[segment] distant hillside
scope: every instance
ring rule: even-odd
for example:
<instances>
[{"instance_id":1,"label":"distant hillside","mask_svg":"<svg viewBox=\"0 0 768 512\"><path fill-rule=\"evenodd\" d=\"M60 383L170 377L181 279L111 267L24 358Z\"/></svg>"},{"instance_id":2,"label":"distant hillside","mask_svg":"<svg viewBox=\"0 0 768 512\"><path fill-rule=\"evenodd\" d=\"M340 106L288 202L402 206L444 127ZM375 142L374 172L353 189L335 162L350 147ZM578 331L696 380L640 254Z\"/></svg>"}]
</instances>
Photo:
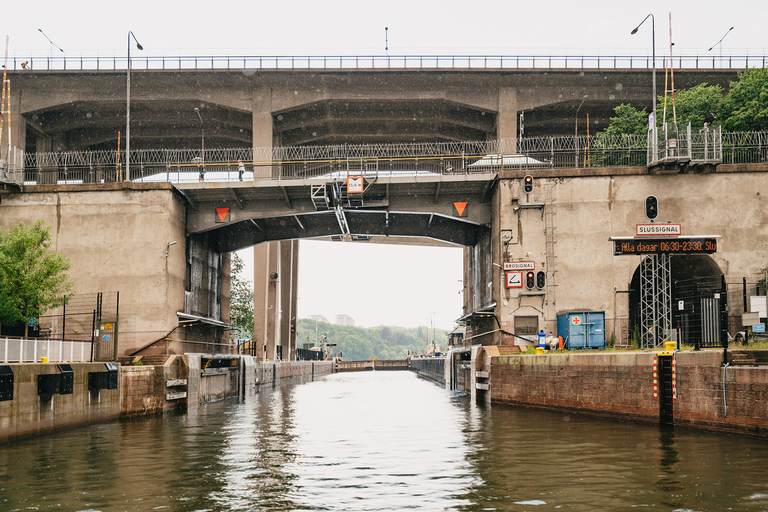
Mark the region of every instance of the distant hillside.
<instances>
[{"instance_id":1,"label":"distant hillside","mask_svg":"<svg viewBox=\"0 0 768 512\"><path fill-rule=\"evenodd\" d=\"M403 359L407 356L409 349L412 353L423 354L425 350L425 338L429 332L429 343L432 343L432 330L425 327L411 328L388 326L379 326L371 328L342 326L318 321L317 328L317 338L326 333L329 343L336 343L336 351L341 352L343 360L367 360L373 358L377 358L381 360L392 359ZM315 321L310 319L300 319L297 326L297 341L299 348L303 348L305 343L315 344ZM446 344L445 330L436 329L434 342L444 348Z\"/></svg>"}]
</instances>

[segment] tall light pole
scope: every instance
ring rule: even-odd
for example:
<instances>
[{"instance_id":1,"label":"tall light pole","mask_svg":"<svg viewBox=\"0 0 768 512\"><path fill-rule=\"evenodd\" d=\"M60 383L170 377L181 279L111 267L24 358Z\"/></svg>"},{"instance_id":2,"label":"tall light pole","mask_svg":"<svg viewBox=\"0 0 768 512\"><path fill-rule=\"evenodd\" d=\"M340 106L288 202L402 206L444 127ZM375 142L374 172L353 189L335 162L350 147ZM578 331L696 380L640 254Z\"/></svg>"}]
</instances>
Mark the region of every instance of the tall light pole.
<instances>
[{"instance_id":1,"label":"tall light pole","mask_svg":"<svg viewBox=\"0 0 768 512\"><path fill-rule=\"evenodd\" d=\"M57 48L60 52L64 53L64 50L57 45L44 33L42 29L38 28L38 30L48 41L51 45L53 47ZM49 57L52 52L52 47L49 52Z\"/></svg>"},{"instance_id":2,"label":"tall light pole","mask_svg":"<svg viewBox=\"0 0 768 512\"><path fill-rule=\"evenodd\" d=\"M578 113L584 102L589 95L584 95L580 104L576 111L575 120L575 167L579 168L578 161L579 150L578 137Z\"/></svg>"},{"instance_id":3,"label":"tall light pole","mask_svg":"<svg viewBox=\"0 0 768 512\"><path fill-rule=\"evenodd\" d=\"M707 50L710 51L715 47L719 45L720 46L719 50L720 54L720 57L722 57L722 44L721 44L724 39L734 28L732 25L720 40Z\"/></svg>"},{"instance_id":4,"label":"tall light pole","mask_svg":"<svg viewBox=\"0 0 768 512\"><path fill-rule=\"evenodd\" d=\"M203 166L204 164L204 124L198 107L195 107L194 110L200 120L201 124L201 162Z\"/></svg>"},{"instance_id":5,"label":"tall light pole","mask_svg":"<svg viewBox=\"0 0 768 512\"><path fill-rule=\"evenodd\" d=\"M131 37L135 42L138 50L143 50L142 46L138 41L132 31L128 31L127 61L127 96L126 119L126 157L125 155L126 171L125 180L130 182L130 108L131 102L130 98L131 88L130 80L131 70L131 59L130 55L131 47Z\"/></svg>"},{"instance_id":6,"label":"tall light pole","mask_svg":"<svg viewBox=\"0 0 768 512\"><path fill-rule=\"evenodd\" d=\"M637 33L641 25L650 17L652 21L652 67L653 71L652 84L652 93L653 97L652 108L653 128L655 128L657 120L656 111L657 98L656 85L656 69L655 46L655 19L652 13L644 18L639 25L632 30L631 34L633 35Z\"/></svg>"}]
</instances>

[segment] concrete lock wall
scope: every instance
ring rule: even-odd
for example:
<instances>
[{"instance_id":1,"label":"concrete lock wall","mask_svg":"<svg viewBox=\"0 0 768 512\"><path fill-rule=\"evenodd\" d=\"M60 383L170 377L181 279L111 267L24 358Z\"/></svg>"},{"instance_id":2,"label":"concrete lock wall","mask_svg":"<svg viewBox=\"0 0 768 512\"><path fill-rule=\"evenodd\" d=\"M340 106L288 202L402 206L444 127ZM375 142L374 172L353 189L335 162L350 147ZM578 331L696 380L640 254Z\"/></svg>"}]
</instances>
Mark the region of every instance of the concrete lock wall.
<instances>
[{"instance_id":1,"label":"concrete lock wall","mask_svg":"<svg viewBox=\"0 0 768 512\"><path fill-rule=\"evenodd\" d=\"M503 173L497 189L494 215L499 238L492 247L494 263L529 261L535 263L535 271L545 271L548 285L542 295L525 295L526 288L507 288L502 270L494 265L492 277L497 316L502 329L514 333L518 317L538 318L538 328L556 336L556 314L567 311L605 311L607 338L614 330L614 316L628 317L628 294L620 294L614 311L614 290L627 290L643 256L614 256L611 236L634 236L637 224L651 223L645 216L644 203L646 196L653 195L658 199L657 224L681 223L683 235L719 235L717 253L701 256L725 274L727 282L741 282L742 276L753 276L760 256L768 253L768 214L760 192L768 187L768 172L746 172L747 168L759 171L767 169L736 165L720 165L716 173L648 176L646 168L534 170ZM530 195L522 191L522 177L528 173L534 175L534 190ZM468 336L497 328L493 323L474 325ZM477 279L475 286L487 286L490 279ZM545 208L529 207L532 203L546 204ZM547 239L547 230L553 233L551 243Z\"/></svg>"},{"instance_id":2,"label":"concrete lock wall","mask_svg":"<svg viewBox=\"0 0 768 512\"><path fill-rule=\"evenodd\" d=\"M121 386L121 416L125 417L171 411L186 408L187 400L187 381L190 373L189 368L189 363L186 356L169 356L164 365L128 365L120 367Z\"/></svg>"},{"instance_id":3,"label":"concrete lock wall","mask_svg":"<svg viewBox=\"0 0 768 512\"><path fill-rule=\"evenodd\" d=\"M99 389L89 390L89 372L108 372L103 363L70 363L73 373L72 394L55 394L38 395L38 375L46 375L61 374L56 364L41 364L9 364L14 376L12 400L0 401L0 443L20 437L40 434L54 430L86 424L116 420L120 415L120 391L118 378L118 389Z\"/></svg>"},{"instance_id":4,"label":"concrete lock wall","mask_svg":"<svg viewBox=\"0 0 768 512\"><path fill-rule=\"evenodd\" d=\"M115 184L94 185L28 186L24 193L3 195L0 229L5 230L20 222L30 225L42 218L52 234L52 250L62 252L73 265L68 274L74 278L74 293L120 292L119 355L126 354L162 337L177 325L176 312L184 310L185 252L185 206L170 184ZM40 325L61 333L60 325ZM50 310L46 315L61 315L62 310Z\"/></svg>"},{"instance_id":5,"label":"concrete lock wall","mask_svg":"<svg viewBox=\"0 0 768 512\"><path fill-rule=\"evenodd\" d=\"M490 402L496 404L519 405L556 410L587 413L593 415L659 424L659 402L653 398L653 353L636 353L578 353L535 355L499 356L491 357ZM748 366L730 366L723 369L721 351L685 352L676 353L676 400L673 405L673 424L717 431L766 436L768 432L768 419L765 414L764 398L768 393L768 367ZM725 371L725 402L723 398L723 371Z\"/></svg>"}]
</instances>

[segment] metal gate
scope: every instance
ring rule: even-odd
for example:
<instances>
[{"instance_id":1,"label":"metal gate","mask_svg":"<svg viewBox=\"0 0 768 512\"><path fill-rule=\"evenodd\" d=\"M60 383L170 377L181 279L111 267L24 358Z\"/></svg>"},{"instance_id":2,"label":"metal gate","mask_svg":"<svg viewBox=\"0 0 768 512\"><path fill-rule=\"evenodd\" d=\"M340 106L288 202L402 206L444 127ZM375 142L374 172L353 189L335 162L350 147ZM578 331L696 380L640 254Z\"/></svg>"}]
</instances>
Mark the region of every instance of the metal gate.
<instances>
[{"instance_id":1,"label":"metal gate","mask_svg":"<svg viewBox=\"0 0 768 512\"><path fill-rule=\"evenodd\" d=\"M724 326L727 326L727 294L723 275L719 276L710 276L681 281L675 281L674 286L676 306L674 313L674 322L679 334L679 343L706 348L714 348L724 346L727 336Z\"/></svg>"}]
</instances>

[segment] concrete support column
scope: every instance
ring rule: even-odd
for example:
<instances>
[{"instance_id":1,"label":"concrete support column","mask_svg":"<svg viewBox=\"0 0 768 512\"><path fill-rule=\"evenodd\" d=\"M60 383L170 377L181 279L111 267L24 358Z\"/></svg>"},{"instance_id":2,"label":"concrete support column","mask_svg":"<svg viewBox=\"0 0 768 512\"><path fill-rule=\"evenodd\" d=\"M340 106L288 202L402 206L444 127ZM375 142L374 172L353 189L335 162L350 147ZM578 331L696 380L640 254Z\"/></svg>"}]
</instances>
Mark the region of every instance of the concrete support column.
<instances>
[{"instance_id":1,"label":"concrete support column","mask_svg":"<svg viewBox=\"0 0 768 512\"><path fill-rule=\"evenodd\" d=\"M498 139L501 144L501 154L516 154L517 124L517 114L518 110L517 103L517 89L513 87L499 87L499 110L497 118L497 135Z\"/></svg>"},{"instance_id":2,"label":"concrete support column","mask_svg":"<svg viewBox=\"0 0 768 512\"><path fill-rule=\"evenodd\" d=\"M295 360L296 339L298 272L298 240L279 241L280 249L280 302L281 308L280 339L282 347L283 360Z\"/></svg>"},{"instance_id":3,"label":"concrete support column","mask_svg":"<svg viewBox=\"0 0 768 512\"><path fill-rule=\"evenodd\" d=\"M279 242L267 242L254 246L254 340L256 347L256 356L261 360L275 360L279 317Z\"/></svg>"},{"instance_id":4,"label":"concrete support column","mask_svg":"<svg viewBox=\"0 0 768 512\"><path fill-rule=\"evenodd\" d=\"M253 91L252 110L252 144L254 151L254 163L271 161L271 150L273 146L274 138L272 111L272 90L268 87L254 87ZM271 177L272 167L262 165L254 168L254 179Z\"/></svg>"}]
</instances>

